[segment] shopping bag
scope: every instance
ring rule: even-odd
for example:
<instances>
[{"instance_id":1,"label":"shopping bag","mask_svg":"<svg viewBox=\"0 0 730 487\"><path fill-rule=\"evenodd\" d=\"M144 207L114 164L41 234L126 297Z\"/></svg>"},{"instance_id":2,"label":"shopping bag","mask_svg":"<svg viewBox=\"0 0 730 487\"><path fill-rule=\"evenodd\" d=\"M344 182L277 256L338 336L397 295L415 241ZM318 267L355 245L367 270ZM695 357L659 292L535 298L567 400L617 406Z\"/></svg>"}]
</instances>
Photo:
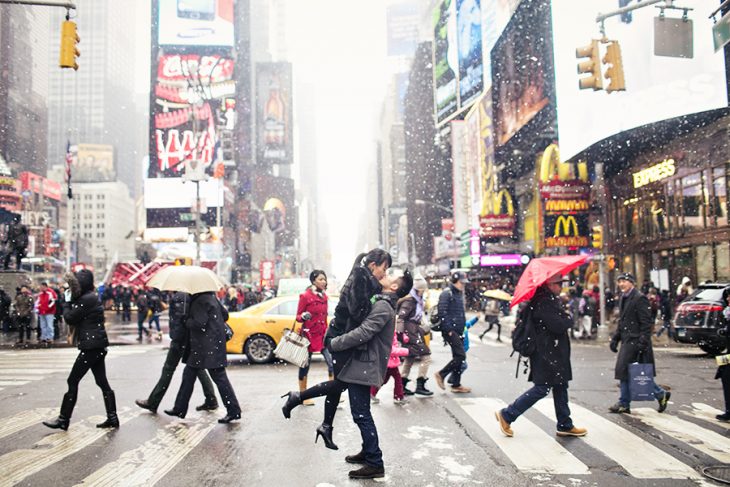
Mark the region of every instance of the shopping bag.
<instances>
[{"instance_id":1,"label":"shopping bag","mask_svg":"<svg viewBox=\"0 0 730 487\"><path fill-rule=\"evenodd\" d=\"M282 338L274 351L274 355L278 358L293 364L301 368L305 367L309 361L309 353L308 349L310 342L307 338L292 330L288 330Z\"/></svg>"},{"instance_id":2,"label":"shopping bag","mask_svg":"<svg viewBox=\"0 0 730 487\"><path fill-rule=\"evenodd\" d=\"M654 365L650 363L631 363L629 366L629 388L631 401L651 401L655 400L654 393Z\"/></svg>"},{"instance_id":3,"label":"shopping bag","mask_svg":"<svg viewBox=\"0 0 730 487\"><path fill-rule=\"evenodd\" d=\"M730 364L730 354L727 354L723 355L718 355L715 357L717 365L720 366L724 366Z\"/></svg>"}]
</instances>

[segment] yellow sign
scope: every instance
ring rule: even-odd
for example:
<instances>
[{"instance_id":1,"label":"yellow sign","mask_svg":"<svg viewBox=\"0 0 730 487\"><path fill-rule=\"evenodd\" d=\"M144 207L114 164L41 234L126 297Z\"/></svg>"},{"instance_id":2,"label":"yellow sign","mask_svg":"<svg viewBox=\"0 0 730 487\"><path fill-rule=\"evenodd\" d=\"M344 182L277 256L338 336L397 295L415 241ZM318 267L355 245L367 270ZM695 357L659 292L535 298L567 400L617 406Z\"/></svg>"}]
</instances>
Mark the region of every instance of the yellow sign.
<instances>
[{"instance_id":1,"label":"yellow sign","mask_svg":"<svg viewBox=\"0 0 730 487\"><path fill-rule=\"evenodd\" d=\"M493 213L495 215L502 215L506 214L510 216L514 216L514 210L513 201L510 194L508 190L503 188L493 196L494 200ZM506 213L502 211L503 204L506 199Z\"/></svg>"},{"instance_id":2,"label":"yellow sign","mask_svg":"<svg viewBox=\"0 0 730 487\"><path fill-rule=\"evenodd\" d=\"M676 172L675 159L666 159L660 163L632 174L634 188L638 188L664 179L673 176Z\"/></svg>"},{"instance_id":3,"label":"yellow sign","mask_svg":"<svg viewBox=\"0 0 730 487\"><path fill-rule=\"evenodd\" d=\"M546 238L546 247L584 247L588 246L588 237L580 235L577 221L575 216L571 216L561 215L555 220L554 235Z\"/></svg>"},{"instance_id":4,"label":"yellow sign","mask_svg":"<svg viewBox=\"0 0 730 487\"><path fill-rule=\"evenodd\" d=\"M545 201L545 211L550 214L559 213L567 213L588 211L590 208L590 202L585 199L569 199L561 200L551 199Z\"/></svg>"},{"instance_id":5,"label":"yellow sign","mask_svg":"<svg viewBox=\"0 0 730 487\"><path fill-rule=\"evenodd\" d=\"M539 163L539 179L541 183L549 183L557 178L560 181L567 181L578 180L588 182L588 172L586 162L580 161L576 163L566 162L561 162L559 149L556 144L550 144L543 153Z\"/></svg>"}]
</instances>

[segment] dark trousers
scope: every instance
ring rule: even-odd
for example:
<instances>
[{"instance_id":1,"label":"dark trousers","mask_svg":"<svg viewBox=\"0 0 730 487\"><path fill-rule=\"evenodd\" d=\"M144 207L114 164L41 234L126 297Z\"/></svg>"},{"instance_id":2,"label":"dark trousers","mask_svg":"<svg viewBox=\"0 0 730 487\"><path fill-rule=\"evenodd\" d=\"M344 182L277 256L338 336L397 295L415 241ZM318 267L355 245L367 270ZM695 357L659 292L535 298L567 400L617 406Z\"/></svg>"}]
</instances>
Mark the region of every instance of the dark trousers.
<instances>
[{"instance_id":1,"label":"dark trousers","mask_svg":"<svg viewBox=\"0 0 730 487\"><path fill-rule=\"evenodd\" d=\"M300 396L302 400L310 399L326 395L323 424L331 425L332 427L337 409L342 393L348 388L348 384L341 381L337 380L337 376L346 363L350 356L350 351L343 352L331 352L333 372L335 379L317 384L302 392Z\"/></svg>"},{"instance_id":2,"label":"dark trousers","mask_svg":"<svg viewBox=\"0 0 730 487\"><path fill-rule=\"evenodd\" d=\"M142 337L143 331L146 331L147 334L149 334L149 331L144 330L144 322L146 318L146 315L142 313L138 313L138 320L137 318L138 324L138 338L141 339Z\"/></svg>"},{"instance_id":3,"label":"dark trousers","mask_svg":"<svg viewBox=\"0 0 730 487\"><path fill-rule=\"evenodd\" d=\"M127 305L123 305L122 310L122 321L125 322L130 322L131 320L131 308Z\"/></svg>"},{"instance_id":4,"label":"dark trousers","mask_svg":"<svg viewBox=\"0 0 730 487\"><path fill-rule=\"evenodd\" d=\"M362 441L362 450L365 455L365 461L367 465L378 467L383 467L382 452L379 447L379 441L376 427L370 411L370 386L357 384L348 384L348 389L351 412L354 421L360 430Z\"/></svg>"},{"instance_id":5,"label":"dark trousers","mask_svg":"<svg viewBox=\"0 0 730 487\"><path fill-rule=\"evenodd\" d=\"M169 350L162 368L162 373L157 383L149 396L148 401L149 405L156 409L159 405L170 384L171 380L184 352L184 346L177 341L171 341ZM197 369L197 377L201 384L205 397L206 403L216 403L216 397L212 382L205 369Z\"/></svg>"},{"instance_id":6,"label":"dark trousers","mask_svg":"<svg viewBox=\"0 0 730 487\"><path fill-rule=\"evenodd\" d=\"M507 422L512 423L526 411L532 407L535 403L549 394L552 388L554 406L557 419L557 430L562 431L570 431L574 426L570 417L570 411L568 401L568 384L553 385L537 384L517 398L513 403L501 411L502 416Z\"/></svg>"},{"instance_id":7,"label":"dark trousers","mask_svg":"<svg viewBox=\"0 0 730 487\"><path fill-rule=\"evenodd\" d=\"M17 316L16 321L19 332L19 341L23 343L24 332L26 335L26 340L29 341L31 336L31 316L23 317Z\"/></svg>"},{"instance_id":8,"label":"dark trousers","mask_svg":"<svg viewBox=\"0 0 730 487\"><path fill-rule=\"evenodd\" d=\"M451 348L452 356L452 360L442 369L438 372L444 379L451 373L451 380L453 387L459 387L463 364L466 359L466 353L464 349L463 339L456 332L452 331L443 334L444 340L448 343Z\"/></svg>"},{"instance_id":9,"label":"dark trousers","mask_svg":"<svg viewBox=\"0 0 730 487\"><path fill-rule=\"evenodd\" d=\"M224 366L223 368L207 369L212 380L216 385L223 404L226 408L229 415L235 415L240 414L241 410L234 391L227 377ZM190 398L192 395L194 384L199 370L206 370L204 369L197 369L186 364L183 374L181 386L176 398L174 407L175 411L186 414Z\"/></svg>"},{"instance_id":10,"label":"dark trousers","mask_svg":"<svg viewBox=\"0 0 730 487\"><path fill-rule=\"evenodd\" d=\"M25 255L25 251L16 250L12 250L5 253L4 264L4 270L9 268L11 258L13 254L15 255L16 269L19 270L21 269L21 260Z\"/></svg>"},{"instance_id":11,"label":"dark trousers","mask_svg":"<svg viewBox=\"0 0 730 487\"><path fill-rule=\"evenodd\" d=\"M723 388L723 392L725 405L725 412L730 414L730 365L724 365L719 368L718 374Z\"/></svg>"},{"instance_id":12,"label":"dark trousers","mask_svg":"<svg viewBox=\"0 0 730 487\"><path fill-rule=\"evenodd\" d=\"M333 374L334 372L331 353L326 348L321 350L321 353L325 360L327 365L329 374ZM312 352L309 352L309 360L306 366L299 369L298 379L301 380L308 376L309 369L311 362Z\"/></svg>"},{"instance_id":13,"label":"dark trousers","mask_svg":"<svg viewBox=\"0 0 730 487\"><path fill-rule=\"evenodd\" d=\"M105 394L112 391L106 376L105 365L105 358L107 354L107 349L101 349L81 350L75 362L67 379L68 389L68 394L76 399L78 392L78 386L81 380L90 369L97 385Z\"/></svg>"}]
</instances>

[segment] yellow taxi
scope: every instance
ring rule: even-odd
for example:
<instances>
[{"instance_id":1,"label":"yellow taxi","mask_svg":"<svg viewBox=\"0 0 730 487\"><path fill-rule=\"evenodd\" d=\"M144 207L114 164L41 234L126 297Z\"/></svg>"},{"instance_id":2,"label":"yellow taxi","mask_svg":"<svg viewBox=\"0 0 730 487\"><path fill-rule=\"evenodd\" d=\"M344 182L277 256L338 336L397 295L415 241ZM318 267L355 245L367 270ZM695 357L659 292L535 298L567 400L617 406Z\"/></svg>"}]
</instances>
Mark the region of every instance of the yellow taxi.
<instances>
[{"instance_id":1,"label":"yellow taxi","mask_svg":"<svg viewBox=\"0 0 730 487\"><path fill-rule=\"evenodd\" d=\"M228 323L234 332L232 337L226 344L226 353L237 354L245 354L250 362L259 364L274 361L274 349L286 332L294 327L299 298L298 294L270 299L240 311L230 313ZM328 296L328 320L334 316L334 310L339 298L338 296Z\"/></svg>"}]
</instances>

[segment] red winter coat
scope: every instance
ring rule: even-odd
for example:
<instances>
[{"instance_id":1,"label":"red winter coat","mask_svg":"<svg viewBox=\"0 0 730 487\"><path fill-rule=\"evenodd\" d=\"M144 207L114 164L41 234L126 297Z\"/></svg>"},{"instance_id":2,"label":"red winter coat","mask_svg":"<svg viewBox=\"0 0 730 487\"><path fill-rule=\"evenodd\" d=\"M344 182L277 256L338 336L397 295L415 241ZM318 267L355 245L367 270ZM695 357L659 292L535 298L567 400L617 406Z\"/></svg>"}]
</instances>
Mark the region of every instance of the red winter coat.
<instances>
[{"instance_id":1,"label":"red winter coat","mask_svg":"<svg viewBox=\"0 0 730 487\"><path fill-rule=\"evenodd\" d=\"M46 291L39 292L38 299L38 313L42 315L54 315L56 311L56 303L57 297L55 292L50 287Z\"/></svg>"},{"instance_id":2,"label":"red winter coat","mask_svg":"<svg viewBox=\"0 0 730 487\"><path fill-rule=\"evenodd\" d=\"M309 352L319 352L324 348L323 344L324 338L327 328L328 298L326 293L322 292L321 296L317 293L313 292L311 287L300 295L296 318L297 322L303 323L304 334L310 341ZM303 321L301 315L305 312L311 313L311 319L307 321Z\"/></svg>"}]
</instances>

